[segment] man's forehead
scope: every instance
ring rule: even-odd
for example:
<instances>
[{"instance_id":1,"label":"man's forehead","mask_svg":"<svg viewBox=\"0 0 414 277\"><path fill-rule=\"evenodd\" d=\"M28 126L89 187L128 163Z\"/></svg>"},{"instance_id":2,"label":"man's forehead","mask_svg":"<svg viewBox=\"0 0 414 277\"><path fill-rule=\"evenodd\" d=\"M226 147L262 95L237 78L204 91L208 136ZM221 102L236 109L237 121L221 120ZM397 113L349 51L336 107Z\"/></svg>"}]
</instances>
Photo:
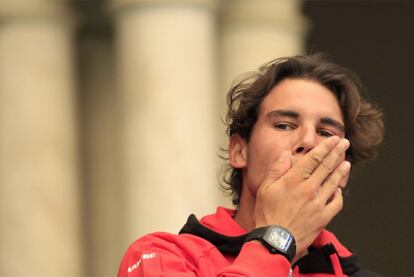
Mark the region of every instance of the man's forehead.
<instances>
[{"instance_id":1,"label":"man's forehead","mask_svg":"<svg viewBox=\"0 0 414 277\"><path fill-rule=\"evenodd\" d=\"M316 81L304 79L284 79L275 86L263 100L260 106L260 113L264 113L264 115L274 110L292 111L301 114L305 112L316 113L326 116L333 117L338 120L343 120L342 111L339 102L335 94L330 90ZM281 115L276 113L273 115Z\"/></svg>"}]
</instances>

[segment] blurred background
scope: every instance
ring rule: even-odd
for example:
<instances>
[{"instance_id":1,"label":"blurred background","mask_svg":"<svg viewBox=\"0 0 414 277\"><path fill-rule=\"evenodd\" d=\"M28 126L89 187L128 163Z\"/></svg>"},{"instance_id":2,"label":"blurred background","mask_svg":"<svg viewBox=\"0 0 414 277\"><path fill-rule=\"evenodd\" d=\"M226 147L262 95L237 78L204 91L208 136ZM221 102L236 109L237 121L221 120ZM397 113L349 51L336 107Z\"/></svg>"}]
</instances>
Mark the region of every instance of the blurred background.
<instances>
[{"instance_id":1,"label":"blurred background","mask_svg":"<svg viewBox=\"0 0 414 277\"><path fill-rule=\"evenodd\" d=\"M369 91L369 98L381 106L385 114L386 136L378 158L366 167L354 169L343 212L329 225L343 242L357 253L363 266L386 276L414 276L411 254L414 243L413 202L413 122L414 2L410 1L190 0L110 0L106 1L34 0L0 0L0 276L115 276L122 256L129 244L144 233L161 230L177 232L191 212L200 217L215 210L217 205L231 206L230 201L219 189L223 162L218 157L226 143L221 117L225 115L225 93L236 76L280 56L323 51L330 54L334 61L352 69L359 75Z\"/></svg>"}]
</instances>

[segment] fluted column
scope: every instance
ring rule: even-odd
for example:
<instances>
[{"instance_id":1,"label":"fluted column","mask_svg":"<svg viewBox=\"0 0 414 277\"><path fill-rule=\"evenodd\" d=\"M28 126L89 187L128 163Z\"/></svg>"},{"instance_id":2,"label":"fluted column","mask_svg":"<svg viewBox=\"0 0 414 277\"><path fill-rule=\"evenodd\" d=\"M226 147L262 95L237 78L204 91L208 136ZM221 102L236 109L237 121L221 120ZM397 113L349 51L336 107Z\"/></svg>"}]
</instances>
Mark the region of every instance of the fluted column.
<instances>
[{"instance_id":1,"label":"fluted column","mask_svg":"<svg viewBox=\"0 0 414 277\"><path fill-rule=\"evenodd\" d=\"M118 59L119 87L121 95L122 123L122 155L123 177L120 187L124 194L124 217L127 243L144 233L159 230L177 232L191 212L201 215L214 210L219 192L217 186L214 161L216 153L214 128L213 123L218 118L214 105L215 77L215 28L213 2L208 0L154 1L135 0L125 1L114 1L118 49Z\"/></svg>"},{"instance_id":2,"label":"fluted column","mask_svg":"<svg viewBox=\"0 0 414 277\"><path fill-rule=\"evenodd\" d=\"M0 6L0 174L0 276L81 276L81 255L80 246L78 182L75 117L74 80L73 75L70 14L64 1L49 1L35 0L27 1L1 0Z\"/></svg>"}]
</instances>

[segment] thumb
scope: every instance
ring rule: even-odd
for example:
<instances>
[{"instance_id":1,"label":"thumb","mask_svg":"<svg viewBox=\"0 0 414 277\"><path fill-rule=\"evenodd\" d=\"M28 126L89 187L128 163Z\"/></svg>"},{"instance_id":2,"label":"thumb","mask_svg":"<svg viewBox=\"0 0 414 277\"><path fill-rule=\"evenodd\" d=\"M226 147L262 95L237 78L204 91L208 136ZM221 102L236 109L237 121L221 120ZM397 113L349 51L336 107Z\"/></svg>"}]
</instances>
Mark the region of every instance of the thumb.
<instances>
[{"instance_id":1,"label":"thumb","mask_svg":"<svg viewBox=\"0 0 414 277\"><path fill-rule=\"evenodd\" d=\"M281 177L291 168L292 164L290 154L288 151L283 151L280 155L278 159L271 167L266 178L273 182L277 180Z\"/></svg>"}]
</instances>

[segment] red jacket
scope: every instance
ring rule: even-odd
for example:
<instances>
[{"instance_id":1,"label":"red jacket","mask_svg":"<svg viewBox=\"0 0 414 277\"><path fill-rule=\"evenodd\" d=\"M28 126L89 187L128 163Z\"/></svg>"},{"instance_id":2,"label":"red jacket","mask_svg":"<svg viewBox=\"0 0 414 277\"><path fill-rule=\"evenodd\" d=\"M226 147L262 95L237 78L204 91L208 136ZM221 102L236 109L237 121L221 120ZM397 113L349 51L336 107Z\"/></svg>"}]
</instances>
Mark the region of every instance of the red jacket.
<instances>
[{"instance_id":1,"label":"red jacket","mask_svg":"<svg viewBox=\"0 0 414 277\"><path fill-rule=\"evenodd\" d=\"M326 230L322 231L309 249L309 254L301 258L292 266L284 256L277 254L272 254L265 248L259 244L253 242L243 243L246 232L233 220L234 210L227 209L218 207L216 214L206 216L199 222L194 215L191 215L179 234L162 233L160 232L147 235L134 242L128 249L121 263L118 275L120 277L150 277L154 276L173 277L208 276L233 277L252 276L256 277L275 276L289 276L290 272L295 277L362 276L375 276L367 271L361 271L356 261L356 257L338 241L334 235Z\"/></svg>"}]
</instances>

